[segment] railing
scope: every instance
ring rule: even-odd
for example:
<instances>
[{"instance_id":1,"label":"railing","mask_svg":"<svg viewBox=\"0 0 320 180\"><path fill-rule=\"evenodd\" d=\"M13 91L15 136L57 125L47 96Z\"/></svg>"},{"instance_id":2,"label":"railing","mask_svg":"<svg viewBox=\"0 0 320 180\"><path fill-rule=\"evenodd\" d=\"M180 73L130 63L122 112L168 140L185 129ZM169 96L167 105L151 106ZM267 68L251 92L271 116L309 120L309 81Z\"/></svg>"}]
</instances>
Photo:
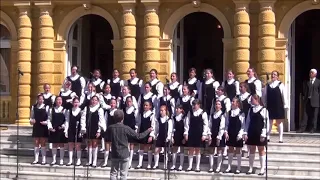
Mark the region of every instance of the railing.
<instances>
[{"instance_id":1,"label":"railing","mask_svg":"<svg viewBox=\"0 0 320 180\"><path fill-rule=\"evenodd\" d=\"M11 96L0 96L0 122L1 124L5 124L10 123L10 118L9 118L11 101Z\"/></svg>"}]
</instances>

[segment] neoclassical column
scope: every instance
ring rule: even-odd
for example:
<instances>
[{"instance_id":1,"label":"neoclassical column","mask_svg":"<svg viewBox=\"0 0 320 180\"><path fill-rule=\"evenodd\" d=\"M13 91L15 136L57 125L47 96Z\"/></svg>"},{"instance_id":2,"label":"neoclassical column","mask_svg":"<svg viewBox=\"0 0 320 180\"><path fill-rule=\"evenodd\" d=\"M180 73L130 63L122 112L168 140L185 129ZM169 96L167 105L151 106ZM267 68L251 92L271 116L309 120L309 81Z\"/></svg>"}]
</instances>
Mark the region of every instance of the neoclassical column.
<instances>
[{"instance_id":1,"label":"neoclassical column","mask_svg":"<svg viewBox=\"0 0 320 180\"><path fill-rule=\"evenodd\" d=\"M277 0L259 0L260 5L259 22L259 27L258 48L258 62L257 67L258 73L260 77L265 84L266 80L266 73L268 73L274 70L274 63L276 59L275 52L275 38L276 32L275 19L275 15L273 6L276 1Z\"/></svg>"},{"instance_id":2,"label":"neoclassical column","mask_svg":"<svg viewBox=\"0 0 320 180\"><path fill-rule=\"evenodd\" d=\"M31 82L31 46L32 40L31 42L32 27L31 20L30 3L19 3L14 5L19 8L18 29L18 43L17 62L17 66L24 74L20 77L18 89L19 93L17 99L18 97L18 111L19 119L16 120L16 123L23 125L28 125L30 116L30 104Z\"/></svg>"},{"instance_id":3,"label":"neoclassical column","mask_svg":"<svg viewBox=\"0 0 320 180\"><path fill-rule=\"evenodd\" d=\"M159 23L158 8L159 4L157 3L145 3L144 27L144 42L143 63L143 72L145 76L145 79L148 80L149 78L148 74L151 69L157 69L159 72L160 51L159 53L160 41L160 32Z\"/></svg>"},{"instance_id":4,"label":"neoclassical column","mask_svg":"<svg viewBox=\"0 0 320 180\"><path fill-rule=\"evenodd\" d=\"M123 9L122 22L122 30L121 28L122 41L121 62L120 67L121 75L122 75L121 79L129 79L130 77L129 72L131 68L135 68L136 66L136 19L134 13L134 8L135 8L134 4L122 4Z\"/></svg>"},{"instance_id":5,"label":"neoclassical column","mask_svg":"<svg viewBox=\"0 0 320 180\"><path fill-rule=\"evenodd\" d=\"M38 35L39 43L39 49L37 67L38 65L37 72L36 82L37 88L37 93L39 93L43 91L43 85L46 83L52 84L53 80L53 75L52 75L54 68L53 70L54 51L53 53L54 45L54 32L53 28L52 11L52 7L50 2L45 2L41 3L35 3L35 5L39 7L40 12L39 21L39 31Z\"/></svg>"},{"instance_id":6,"label":"neoclassical column","mask_svg":"<svg viewBox=\"0 0 320 180\"><path fill-rule=\"evenodd\" d=\"M234 55L233 60L234 72L236 75L236 79L240 79L238 80L243 81L248 78L247 77L246 72L250 65L249 63L250 57L250 22L249 11L248 7L249 7L250 0L233 0L236 6L235 5L234 24Z\"/></svg>"}]
</instances>

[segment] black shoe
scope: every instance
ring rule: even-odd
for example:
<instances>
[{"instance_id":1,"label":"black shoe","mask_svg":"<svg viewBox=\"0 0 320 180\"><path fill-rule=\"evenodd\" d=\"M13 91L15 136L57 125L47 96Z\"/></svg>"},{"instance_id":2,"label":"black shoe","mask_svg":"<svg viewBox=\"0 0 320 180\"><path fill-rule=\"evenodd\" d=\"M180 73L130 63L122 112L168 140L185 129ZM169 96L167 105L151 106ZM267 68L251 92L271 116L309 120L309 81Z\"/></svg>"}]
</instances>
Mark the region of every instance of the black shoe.
<instances>
[{"instance_id":1,"label":"black shoe","mask_svg":"<svg viewBox=\"0 0 320 180\"><path fill-rule=\"evenodd\" d=\"M283 141L279 141L279 143L283 143Z\"/></svg>"},{"instance_id":2,"label":"black shoe","mask_svg":"<svg viewBox=\"0 0 320 180\"><path fill-rule=\"evenodd\" d=\"M262 173L258 173L259 176L262 176L266 173L264 172Z\"/></svg>"},{"instance_id":3,"label":"black shoe","mask_svg":"<svg viewBox=\"0 0 320 180\"><path fill-rule=\"evenodd\" d=\"M270 142L270 139L268 139L267 142Z\"/></svg>"},{"instance_id":4,"label":"black shoe","mask_svg":"<svg viewBox=\"0 0 320 180\"><path fill-rule=\"evenodd\" d=\"M201 170L200 169L196 169L195 172L201 172Z\"/></svg>"}]
</instances>

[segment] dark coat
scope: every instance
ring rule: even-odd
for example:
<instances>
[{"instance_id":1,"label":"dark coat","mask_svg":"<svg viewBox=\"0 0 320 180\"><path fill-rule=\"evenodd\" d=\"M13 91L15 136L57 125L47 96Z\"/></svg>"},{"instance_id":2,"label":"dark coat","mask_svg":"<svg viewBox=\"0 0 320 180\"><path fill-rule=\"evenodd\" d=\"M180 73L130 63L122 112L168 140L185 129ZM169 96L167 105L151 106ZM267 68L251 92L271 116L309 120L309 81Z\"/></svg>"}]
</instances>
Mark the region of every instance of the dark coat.
<instances>
[{"instance_id":1,"label":"dark coat","mask_svg":"<svg viewBox=\"0 0 320 180\"><path fill-rule=\"evenodd\" d=\"M320 80L316 78L313 84L312 85L310 81L306 81L303 86L303 99L305 104L306 104L310 96L310 103L311 107L320 107Z\"/></svg>"}]
</instances>

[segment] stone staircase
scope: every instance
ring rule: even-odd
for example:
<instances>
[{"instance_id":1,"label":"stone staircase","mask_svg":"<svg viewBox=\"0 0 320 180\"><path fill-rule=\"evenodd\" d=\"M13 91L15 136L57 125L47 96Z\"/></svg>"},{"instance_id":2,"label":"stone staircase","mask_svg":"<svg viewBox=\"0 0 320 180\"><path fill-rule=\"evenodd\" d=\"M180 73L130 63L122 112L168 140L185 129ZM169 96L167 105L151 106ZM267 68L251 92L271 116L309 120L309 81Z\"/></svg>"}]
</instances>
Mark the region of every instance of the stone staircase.
<instances>
[{"instance_id":1,"label":"stone staircase","mask_svg":"<svg viewBox=\"0 0 320 180\"><path fill-rule=\"evenodd\" d=\"M243 173L236 175L230 173L226 174L222 173L207 173L208 168L208 157L203 155L201 161L201 173L191 172L184 172L170 171L170 179L177 179L192 180L196 179L203 180L229 180L233 179L237 180L264 179L272 180L283 179L291 180L292 179L307 180L320 179L320 134L302 134L286 133L284 136L284 144L275 143L278 138L274 135L268 145L268 176L257 176L260 166L258 153L254 165L257 169L256 174L250 175ZM19 174L19 179L45 180L49 180L58 178L83 180L88 179L108 179L110 167L104 168L89 168L80 166L75 168L75 173L73 166L68 166L33 165L29 164L33 161L33 142L31 136L31 127L21 127L19 131L19 162L18 166ZM1 171L0 179L11 179L16 177L17 165L17 158L16 153L17 145L16 141L17 137L16 125L2 126L0 137L0 173ZM161 180L168 179L168 171L160 170L152 170L148 171L144 169L130 169L128 179L133 180ZM242 172L248 171L248 159L245 152L242 161ZM51 150L47 151L47 163L51 163ZM99 153L98 166L103 160L103 154ZM137 153L134 157L133 167L137 166ZM227 159L224 159L222 170L226 169ZM86 162L86 152L83 153L82 163ZM65 152L65 162L67 162L68 155ZM187 166L187 157L185 157L185 166ZM236 165L236 159L232 162ZM163 167L162 162L159 167Z\"/></svg>"}]
</instances>

